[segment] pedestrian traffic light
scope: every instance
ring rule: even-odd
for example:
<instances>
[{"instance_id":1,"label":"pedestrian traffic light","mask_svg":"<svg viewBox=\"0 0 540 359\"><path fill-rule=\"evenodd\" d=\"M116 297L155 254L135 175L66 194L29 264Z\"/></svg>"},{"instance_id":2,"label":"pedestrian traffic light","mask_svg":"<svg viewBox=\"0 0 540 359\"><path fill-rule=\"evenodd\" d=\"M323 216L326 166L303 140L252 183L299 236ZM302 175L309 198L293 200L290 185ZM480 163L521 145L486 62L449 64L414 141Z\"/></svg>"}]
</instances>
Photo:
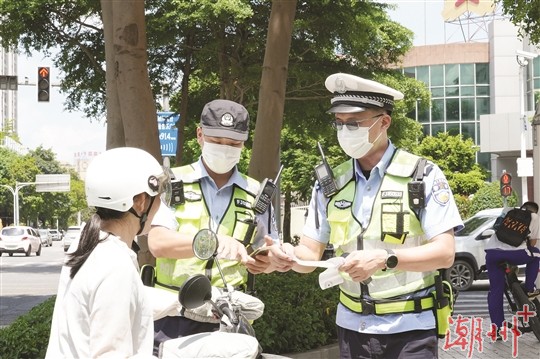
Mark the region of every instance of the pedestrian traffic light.
<instances>
[{"instance_id":1,"label":"pedestrian traffic light","mask_svg":"<svg viewBox=\"0 0 540 359\"><path fill-rule=\"evenodd\" d=\"M512 175L504 171L500 179L500 192L503 197L507 197L511 195L512 191L511 181L512 179Z\"/></svg>"},{"instance_id":2,"label":"pedestrian traffic light","mask_svg":"<svg viewBox=\"0 0 540 359\"><path fill-rule=\"evenodd\" d=\"M38 102L49 102L50 98L50 74L49 67L38 67Z\"/></svg>"}]
</instances>

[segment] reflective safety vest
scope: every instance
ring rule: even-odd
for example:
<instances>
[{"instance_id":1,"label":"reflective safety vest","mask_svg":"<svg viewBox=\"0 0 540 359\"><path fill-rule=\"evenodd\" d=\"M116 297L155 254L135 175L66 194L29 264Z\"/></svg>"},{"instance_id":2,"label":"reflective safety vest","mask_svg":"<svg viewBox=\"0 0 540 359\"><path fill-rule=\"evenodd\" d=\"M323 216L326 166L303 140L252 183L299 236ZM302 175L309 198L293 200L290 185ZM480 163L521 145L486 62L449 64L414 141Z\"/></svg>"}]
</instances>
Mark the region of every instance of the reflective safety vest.
<instances>
[{"instance_id":1,"label":"reflective safety vest","mask_svg":"<svg viewBox=\"0 0 540 359\"><path fill-rule=\"evenodd\" d=\"M208 205L198 180L193 179L194 170L192 165L172 169L176 177L183 180L184 184L185 203L176 207L175 215L179 225L178 232L194 235L201 229L207 228L216 229L210 227L211 219L208 210ZM188 277L194 274L204 274L209 277L213 286L223 288L224 285L214 260L204 261L195 257L186 259L156 258L156 287L160 287L177 290ZM229 205L220 222L216 232L243 241L249 228L248 221L255 218L255 214L251 207L259 187L259 182L241 174L248 182L248 190L233 185L233 192ZM219 263L228 284L235 287L243 287L247 281L247 269L237 261L220 259ZM251 243L255 237L255 230L248 242Z\"/></svg>"},{"instance_id":2,"label":"reflective safety vest","mask_svg":"<svg viewBox=\"0 0 540 359\"><path fill-rule=\"evenodd\" d=\"M427 242L416 214L409 206L408 185L421 157L397 149L383 178L375 198L369 223L364 229L353 213L356 187L353 160L340 164L334 171L339 191L330 200L327 206L327 215L330 228L330 241L334 246L337 256L357 250L409 248L419 246ZM340 302L351 310L358 312L365 312L366 308L362 308L362 298L383 302L387 299L415 292L433 285L436 271L422 272L403 271L394 269L385 271L379 270L372 275L370 283L362 286L357 282L353 282L349 276L345 275L345 280L340 287ZM406 312L412 307L417 310L412 302L388 306L387 313ZM432 305L432 301L419 304L424 310L424 305Z\"/></svg>"}]
</instances>

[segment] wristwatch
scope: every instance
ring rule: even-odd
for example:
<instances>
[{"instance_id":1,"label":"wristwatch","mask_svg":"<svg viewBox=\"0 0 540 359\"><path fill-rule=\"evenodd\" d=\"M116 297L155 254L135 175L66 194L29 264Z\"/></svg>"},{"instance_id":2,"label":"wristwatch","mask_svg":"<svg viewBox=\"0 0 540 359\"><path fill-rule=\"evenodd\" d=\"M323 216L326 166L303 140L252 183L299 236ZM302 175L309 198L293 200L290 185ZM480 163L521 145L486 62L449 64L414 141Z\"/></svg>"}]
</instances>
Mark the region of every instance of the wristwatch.
<instances>
[{"instance_id":1,"label":"wristwatch","mask_svg":"<svg viewBox=\"0 0 540 359\"><path fill-rule=\"evenodd\" d=\"M394 269L398 264L398 258L393 250L389 249L386 249L387 253L387 257L385 261L385 268L382 270L384 271L388 269Z\"/></svg>"}]
</instances>

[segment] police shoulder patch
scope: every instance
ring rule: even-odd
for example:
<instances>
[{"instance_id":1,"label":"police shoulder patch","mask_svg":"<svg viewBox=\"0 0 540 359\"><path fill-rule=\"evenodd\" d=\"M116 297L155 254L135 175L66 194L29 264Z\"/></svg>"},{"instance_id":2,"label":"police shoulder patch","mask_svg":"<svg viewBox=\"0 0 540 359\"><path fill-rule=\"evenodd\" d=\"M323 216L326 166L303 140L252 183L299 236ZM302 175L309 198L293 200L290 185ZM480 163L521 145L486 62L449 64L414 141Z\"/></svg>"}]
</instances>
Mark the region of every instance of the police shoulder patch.
<instances>
[{"instance_id":1,"label":"police shoulder patch","mask_svg":"<svg viewBox=\"0 0 540 359\"><path fill-rule=\"evenodd\" d=\"M444 206L445 205L449 202L450 198L450 188L446 179L441 178L435 180L432 189L432 195L435 202L439 204Z\"/></svg>"}]
</instances>

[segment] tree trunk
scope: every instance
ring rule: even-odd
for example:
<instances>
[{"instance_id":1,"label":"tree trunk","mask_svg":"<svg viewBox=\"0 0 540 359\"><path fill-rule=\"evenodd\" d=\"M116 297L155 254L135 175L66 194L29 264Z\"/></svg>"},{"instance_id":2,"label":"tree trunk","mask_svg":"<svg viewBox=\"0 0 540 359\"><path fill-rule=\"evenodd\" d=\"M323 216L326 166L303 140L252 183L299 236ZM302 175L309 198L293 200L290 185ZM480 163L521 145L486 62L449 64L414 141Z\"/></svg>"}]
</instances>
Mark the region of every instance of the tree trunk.
<instances>
[{"instance_id":1,"label":"tree trunk","mask_svg":"<svg viewBox=\"0 0 540 359\"><path fill-rule=\"evenodd\" d=\"M161 154L158 136L157 115L154 101L151 90L147 66L148 59L147 54L147 49L144 0L117 1L111 0L101 0L105 2L110 2L112 9L112 27L114 66L113 82L116 82L116 87L125 140L125 145L146 150L161 162Z\"/></svg>"},{"instance_id":2,"label":"tree trunk","mask_svg":"<svg viewBox=\"0 0 540 359\"><path fill-rule=\"evenodd\" d=\"M176 126L178 130L176 158L175 165L178 166L182 164L183 154L183 150L186 134L186 119L188 118L189 90L189 80L191 72L194 34L189 34L186 38L186 48L189 50L186 54L183 69L181 89L180 110L180 115L179 120Z\"/></svg>"},{"instance_id":3,"label":"tree trunk","mask_svg":"<svg viewBox=\"0 0 540 359\"><path fill-rule=\"evenodd\" d=\"M147 64L148 63L146 33L144 0L101 0L106 47L107 115L107 148L126 146L140 148L150 152L160 163L162 160L158 135L157 114L149 80ZM139 264L153 264L155 260L148 249L146 236L139 236L138 242L141 249L138 254Z\"/></svg>"},{"instance_id":4,"label":"tree trunk","mask_svg":"<svg viewBox=\"0 0 540 359\"><path fill-rule=\"evenodd\" d=\"M106 148L109 149L125 146L124 130L121 116L119 99L117 94L117 90L115 78L115 57L113 39L113 16L112 1L102 0L101 3L105 45L106 73L106 99L107 119Z\"/></svg>"},{"instance_id":5,"label":"tree trunk","mask_svg":"<svg viewBox=\"0 0 540 359\"><path fill-rule=\"evenodd\" d=\"M273 0L268 29L268 33L259 94L259 101L252 153L249 169L249 175L259 180L266 178L274 178L278 171L280 154L280 134L283 121L284 105L290 46L297 0ZM276 207L276 214L279 214L279 207Z\"/></svg>"}]
</instances>

